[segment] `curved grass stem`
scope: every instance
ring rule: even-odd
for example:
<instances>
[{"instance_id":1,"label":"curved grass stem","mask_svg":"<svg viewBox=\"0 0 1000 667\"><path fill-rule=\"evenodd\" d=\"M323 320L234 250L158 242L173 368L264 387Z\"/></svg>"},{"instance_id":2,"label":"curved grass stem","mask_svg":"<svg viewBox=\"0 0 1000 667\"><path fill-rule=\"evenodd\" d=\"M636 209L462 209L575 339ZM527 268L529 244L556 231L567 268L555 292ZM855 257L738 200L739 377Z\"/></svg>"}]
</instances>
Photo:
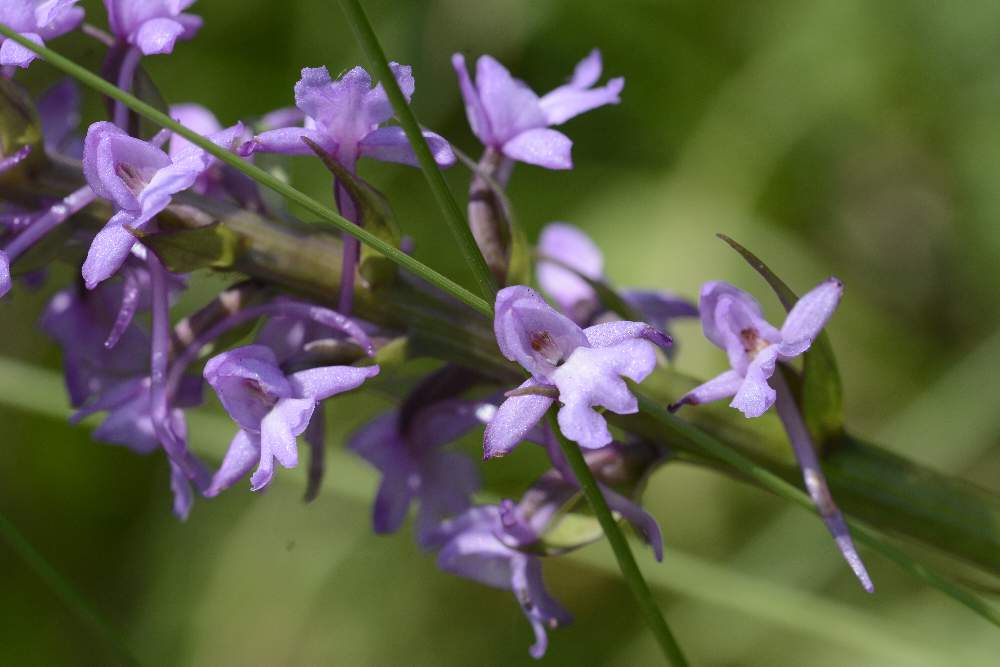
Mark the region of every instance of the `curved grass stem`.
<instances>
[{"instance_id":1,"label":"curved grass stem","mask_svg":"<svg viewBox=\"0 0 1000 667\"><path fill-rule=\"evenodd\" d=\"M594 512L611 546L620 570L638 605L644 620L654 635L668 663L677 667L685 667L688 663L681 649L658 607L650 589L637 564L629 546L578 446L566 438L559 429L554 412L549 412L550 425L562 451L579 483L587 500Z\"/></svg>"}]
</instances>

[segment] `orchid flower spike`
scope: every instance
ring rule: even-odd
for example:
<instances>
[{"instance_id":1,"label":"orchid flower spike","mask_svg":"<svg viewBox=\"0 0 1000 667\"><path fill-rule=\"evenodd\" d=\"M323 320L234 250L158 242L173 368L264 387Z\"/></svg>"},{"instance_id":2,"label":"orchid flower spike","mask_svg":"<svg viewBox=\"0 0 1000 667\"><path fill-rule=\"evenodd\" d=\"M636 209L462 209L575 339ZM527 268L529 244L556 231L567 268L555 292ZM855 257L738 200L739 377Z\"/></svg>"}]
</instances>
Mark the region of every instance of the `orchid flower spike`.
<instances>
[{"instance_id":1,"label":"orchid flower spike","mask_svg":"<svg viewBox=\"0 0 1000 667\"><path fill-rule=\"evenodd\" d=\"M435 403L419 411L405 431L401 427L399 411L393 411L380 416L353 434L348 441L348 448L380 470L382 475L373 510L373 524L376 533L392 533L397 531L405 519L411 504L419 500L420 507L417 519L417 540L426 547L429 535L442 520L461 513L471 506L471 497L480 487L479 475L473 462L462 453L443 450L444 446L478 425L477 408L480 404L470 401L453 399Z\"/></svg>"},{"instance_id":2,"label":"orchid flower spike","mask_svg":"<svg viewBox=\"0 0 1000 667\"><path fill-rule=\"evenodd\" d=\"M204 369L204 377L216 392L226 410L240 428L232 441L221 465L205 494L212 497L231 486L257 464L257 469L251 477L251 490L259 491L266 487L273 477L275 460L288 469L298 464L296 437L305 431L319 402L334 395L355 389L380 371L377 365L368 367L338 366L311 368L286 375L281 369L272 349L261 345L248 345L222 353L209 360Z\"/></svg>"},{"instance_id":3,"label":"orchid flower spike","mask_svg":"<svg viewBox=\"0 0 1000 667\"><path fill-rule=\"evenodd\" d=\"M537 279L544 293L553 299L563 313L582 326L604 317L607 313L602 310L599 295L586 279L604 281L603 254L595 242L580 229L567 223L553 222L542 229L538 243ZM694 304L668 291L625 289L620 292L623 299L649 323L662 331L667 332L669 322L676 318L698 316L698 309Z\"/></svg>"},{"instance_id":4,"label":"orchid flower spike","mask_svg":"<svg viewBox=\"0 0 1000 667\"><path fill-rule=\"evenodd\" d=\"M486 585L513 592L534 632L536 641L529 649L530 656L539 659L545 655L548 642L546 631L569 623L572 617L545 589L540 558L520 550L537 541L542 526L538 519L547 520L550 515L538 512L530 521L524 518L519 507L509 500L496 505L474 507L457 517L443 522L432 537L433 541L442 545L438 557L438 565L442 570Z\"/></svg>"},{"instance_id":5,"label":"orchid flower spike","mask_svg":"<svg viewBox=\"0 0 1000 667\"><path fill-rule=\"evenodd\" d=\"M175 151L172 158L154 144L130 136L114 124L107 122L97 122L90 126L84 144L83 168L86 179L97 196L111 201L119 209L92 241L82 272L89 290L118 271L137 239L131 230L143 230L151 219L170 205L172 196L194 186L199 176L216 161L209 154L191 144ZM240 123L207 137L221 147L232 148L243 135L243 127Z\"/></svg>"},{"instance_id":6,"label":"orchid flower spike","mask_svg":"<svg viewBox=\"0 0 1000 667\"><path fill-rule=\"evenodd\" d=\"M370 75L362 67L355 67L333 81L326 67L301 69L301 77L294 88L296 106L305 118L304 126L273 129L259 134L239 148L241 155L247 156L255 152L279 153L289 155L313 155L312 149L301 139L307 138L321 147L347 169L353 172L358 158L367 157L386 162L396 162L414 166L420 166L402 128L396 125L383 125L393 117L393 109L381 84L373 86ZM424 135L438 164L449 167L456 159L449 143L437 134L424 129ZM416 89L410 66L389 64L408 102Z\"/></svg>"},{"instance_id":7,"label":"orchid flower spike","mask_svg":"<svg viewBox=\"0 0 1000 667\"><path fill-rule=\"evenodd\" d=\"M164 54L171 53L178 39L191 39L201 27L202 21L201 17L181 12L193 4L195 0L104 0L108 16L110 30L119 42L128 44L139 49L143 55Z\"/></svg>"},{"instance_id":8,"label":"orchid flower spike","mask_svg":"<svg viewBox=\"0 0 1000 667\"><path fill-rule=\"evenodd\" d=\"M502 354L530 372L532 376L503 402L485 430L484 453L486 458L505 455L519 444L557 398L563 404L558 413L559 427L566 436L586 448L598 448L610 443L612 439L605 418L594 409L601 406L620 415L638 412L637 401L622 378L640 382L657 366L655 347L667 348L672 342L666 335L645 323L625 321L608 322L583 329L547 304L536 292L526 286L511 286L500 291L496 298L495 334Z\"/></svg>"},{"instance_id":9,"label":"orchid flower spike","mask_svg":"<svg viewBox=\"0 0 1000 667\"><path fill-rule=\"evenodd\" d=\"M513 78L508 70L493 57L484 54L477 60L475 83L471 79L462 53L453 55L452 64L457 74L471 129L484 146L495 150L510 159L552 169L568 169L572 167L571 153L572 141L562 133L550 128L592 109L609 104L617 104L625 81L621 77L612 79L602 87L594 87L601 74L602 64L600 51L595 49L577 65L569 82L540 98L523 81Z\"/></svg>"},{"instance_id":10,"label":"orchid flower spike","mask_svg":"<svg viewBox=\"0 0 1000 667\"><path fill-rule=\"evenodd\" d=\"M44 45L44 41L63 35L75 29L83 21L84 9L75 6L78 0L4 0L0 5L0 22L38 45ZM0 36L0 66L12 66L26 68L38 57L36 53L13 40Z\"/></svg>"},{"instance_id":11,"label":"orchid flower spike","mask_svg":"<svg viewBox=\"0 0 1000 667\"><path fill-rule=\"evenodd\" d=\"M731 406L739 410L748 418L759 417L775 403L776 393L768 381L774 373L776 361L787 361L806 352L828 321L839 303L843 292L843 285L837 278L829 278L807 293L792 308L780 330L764 320L759 303L747 293L727 283L719 281L706 283L701 290L700 309L704 333L710 341L727 352L731 369L695 388L670 407L673 411L686 404L695 405L733 396Z\"/></svg>"}]
</instances>

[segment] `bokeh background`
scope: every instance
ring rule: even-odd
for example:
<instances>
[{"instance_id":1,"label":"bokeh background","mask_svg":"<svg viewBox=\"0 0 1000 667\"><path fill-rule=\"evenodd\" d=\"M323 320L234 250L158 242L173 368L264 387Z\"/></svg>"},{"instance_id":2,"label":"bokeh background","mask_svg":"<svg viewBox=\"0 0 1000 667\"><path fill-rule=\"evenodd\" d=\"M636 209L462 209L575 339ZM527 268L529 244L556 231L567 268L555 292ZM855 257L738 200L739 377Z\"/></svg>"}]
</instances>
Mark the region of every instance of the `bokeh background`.
<instances>
[{"instance_id":1,"label":"bokeh background","mask_svg":"<svg viewBox=\"0 0 1000 667\"><path fill-rule=\"evenodd\" d=\"M540 93L558 85L593 46L602 48L607 74L627 77L622 103L569 121L576 168L566 174L519 165L509 188L518 218L532 239L551 220L571 221L590 232L606 252L608 277L617 285L670 288L694 297L702 281L724 278L757 293L771 314L779 311L763 282L713 234L724 231L754 250L799 291L834 273L847 283L846 299L829 328L845 380L848 422L854 431L928 465L998 490L1000 396L1000 187L1000 3L840 0L729 2L622 0L617 3L430 0L370 0L366 4L390 57L414 66L417 116L470 154L479 151L465 120L449 58L453 52L492 53ZM68 426L57 351L34 327L44 300L70 272L66 268L37 293L20 289L0 306L0 509L113 625L142 662L155 665L527 665L530 631L511 595L440 573L408 533L379 538L370 531L370 502L377 477L341 449L343 435L386 406L383 399L365 394L331 402L333 449L323 493L311 506L302 504L303 476L283 471L267 494L255 497L242 484L212 502L199 502L185 525L171 516L166 461L89 441L87 426ZM668 555L660 566L643 553L640 561L687 652L703 665L995 665L1000 647L995 628L871 554L867 558L880 592L869 598L852 580L819 521L754 489L684 465L670 465L653 478L645 500L665 531ZM325 64L335 73L363 61L336 1L202 0L191 9L206 19L199 38L144 63L169 102L202 102L227 123L289 105L300 67ZM600 542L572 558L546 563L551 590L576 616L575 624L552 633L547 665L656 665L657 652ZM104 644L5 546L0 546L0 662L11 665L106 664L112 659ZM448 274L468 279L418 170L366 163L362 173L390 196L404 229L417 239L417 256ZM690 323L678 326L680 368L704 377L722 370L724 359ZM218 457L234 431L213 402L192 419L192 444L197 451ZM329 177L314 160L294 159L287 168L294 183L326 201ZM522 453L488 465L488 479L526 481L538 462ZM99 68L101 48L78 34L51 43L93 69ZM56 73L39 62L23 80L36 91L56 80ZM195 296L207 299L223 282L201 275ZM456 167L448 176L456 194L467 187L468 173ZM98 120L101 100L87 93L85 121ZM105 24L100 2L84 1L91 22Z\"/></svg>"}]
</instances>

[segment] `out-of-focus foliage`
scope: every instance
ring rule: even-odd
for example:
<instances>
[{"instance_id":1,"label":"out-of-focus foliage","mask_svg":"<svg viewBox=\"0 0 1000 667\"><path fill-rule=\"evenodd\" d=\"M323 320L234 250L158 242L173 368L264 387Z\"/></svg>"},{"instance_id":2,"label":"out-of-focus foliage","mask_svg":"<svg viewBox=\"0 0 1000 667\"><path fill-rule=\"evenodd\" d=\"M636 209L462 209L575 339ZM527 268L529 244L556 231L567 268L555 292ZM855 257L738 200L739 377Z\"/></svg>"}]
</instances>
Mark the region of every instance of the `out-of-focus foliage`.
<instances>
[{"instance_id":1,"label":"out-of-focus foliage","mask_svg":"<svg viewBox=\"0 0 1000 667\"><path fill-rule=\"evenodd\" d=\"M833 272L846 282L846 297L829 330L843 376L848 425L898 452L996 489L999 478L1000 312L1000 3L844 0L727 2L629 0L617 3L411 1L366 3L391 58L413 65L417 85L414 105L420 120L474 154L449 59L452 51L491 52L540 92L559 84L590 47L602 48L607 74L626 76L622 105L587 114L564 128L574 140L575 171L560 173L518 166L509 193L519 222L532 239L544 223L561 219L584 227L602 246L615 285L673 288L693 296L704 280L727 279L757 294L772 315L781 311L766 286L714 233L725 232L761 254L800 293ZM4 455L0 461L0 501L4 513L119 627L142 662L159 665L296 664L416 665L528 664L529 630L509 595L439 573L406 534L376 538L368 527L373 476L345 455L333 458L320 500L306 507L293 475L284 477L262 498L239 489L196 506L187 525L170 515L165 461L90 442L85 429L67 426L60 385L52 372L0 376ZM650 482L646 504L665 530L665 563L642 562L688 652L704 665L995 664L1000 638L994 628L871 554L868 561L880 592L869 598L855 585L817 519L730 480L678 464L669 466ZM325 64L335 73L362 61L336 2L203 0L192 8L206 20L198 38L144 64L168 101L205 103L226 123L289 104L300 67ZM549 563L553 592L577 617L551 637L549 664L652 664L657 654L619 580L596 565L611 561L606 543L598 543L576 560ZM12 554L0 546L3 591L0 657L5 664L94 664L106 661L102 646ZM420 259L471 284L417 169L366 164L362 174L387 194ZM0 354L55 370L58 356L32 325L50 286L35 294L22 289L0 306L4 334ZM692 324L677 326L679 368L703 377L720 372L725 361ZM330 406L335 446L384 401L362 394ZM330 198L328 176L317 160L291 159L289 175L313 196ZM538 462L521 452L486 466L487 477L507 485L529 479ZM191 424L194 448L221 454L233 430L209 417ZM78 34L55 45L96 71L102 48ZM40 62L22 80L37 92L55 76ZM458 194L466 187L468 173L456 167L447 176ZM224 284L205 276L191 304ZM85 118L97 119L102 102L88 95ZM100 2L88 1L89 21L104 23Z\"/></svg>"}]
</instances>

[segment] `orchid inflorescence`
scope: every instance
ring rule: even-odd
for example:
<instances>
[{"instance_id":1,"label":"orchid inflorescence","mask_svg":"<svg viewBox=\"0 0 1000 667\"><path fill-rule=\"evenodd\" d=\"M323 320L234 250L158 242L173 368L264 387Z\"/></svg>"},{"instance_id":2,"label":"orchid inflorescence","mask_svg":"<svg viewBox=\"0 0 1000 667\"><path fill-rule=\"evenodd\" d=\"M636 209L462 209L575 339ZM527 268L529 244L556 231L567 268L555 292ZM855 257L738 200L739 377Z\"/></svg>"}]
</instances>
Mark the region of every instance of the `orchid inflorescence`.
<instances>
[{"instance_id":1,"label":"orchid inflorescence","mask_svg":"<svg viewBox=\"0 0 1000 667\"><path fill-rule=\"evenodd\" d=\"M495 296L493 334L501 355L523 369L522 381L503 385L479 369L446 361L403 397L399 408L378 417L349 436L348 447L382 474L372 513L375 532L394 533L417 504L417 540L446 571L513 592L536 636L531 655L544 655L548 630L569 621L569 614L545 591L541 561L586 543L560 543L552 537L565 513L579 509L581 486L556 441L564 436L581 448L608 506L648 544L659 560L664 549L658 524L638 503L643 483L670 455L643 438L609 424L608 416L639 412L635 387L675 354L667 329L673 319L700 317L706 338L728 354L731 369L681 396L671 410L726 398L748 418L758 418L776 404L811 494L843 554L867 590L873 586L828 491L797 396L783 376L793 359L808 351L839 304L844 285L831 277L797 301L780 329L765 321L760 305L747 293L722 281L706 283L697 305L669 291L625 290L608 299L601 252L593 241L573 225L555 221L543 229L534 255L537 290L525 284L532 276L513 270L514 237L504 192L516 161L555 170L572 168L571 139L554 128L579 114L619 102L625 79L615 77L601 87L602 57L596 48L578 64L568 82L540 97L488 54L477 59L474 78L459 53L452 61L472 132L485 149L471 176L468 220L501 288ZM406 330L362 317L354 295L379 300L379 280L366 272L357 240L344 236L338 291L317 302L304 294L282 293L256 279L238 284L190 316L172 322L170 306L187 287L188 276L174 270L161 240L178 233L170 218L190 215L200 202L221 202L257 213L270 207L253 182L181 136L164 131L144 138L128 108L115 102L110 120L90 124L81 140L75 134L77 91L64 82L36 102L45 140L40 145L0 145L0 179L41 157L81 162L85 184L48 205L3 204L0 255L0 295L36 275L18 271L18 259L67 223L87 247L80 280L56 293L43 314L41 328L61 346L73 420L104 412L93 438L148 454L162 449L169 463L175 514L186 519L196 496L213 497L248 478L252 491L264 491L282 468L299 466L298 435L310 442L310 499L319 488L325 456L323 402L363 386L385 372L381 356ZM193 103L169 107L171 117L226 150L244 157L265 153L321 158L330 169L333 200L342 216L355 225L368 226L382 196L357 174L361 157L419 167L410 139L397 123L386 90L359 66L334 79L325 67L305 67L294 87L294 106L224 128L210 111ZM105 0L110 28L106 78L131 90L141 56L167 54L198 31L200 18L182 12L193 2ZM483 456L489 460L507 455L525 441L543 449L552 466L519 499L481 503L477 464L452 445L468 433L483 433ZM79 27L84 15L74 0L9 0L0 7L0 22L40 44ZM206 382L234 422L234 437L215 471L188 448L185 411L203 403ZM35 60L35 53L9 38L0 42L0 63L8 80ZM457 151L440 135L424 129L423 136L440 167L455 166ZM407 101L416 91L412 68L392 62L391 71ZM108 214L96 234L73 218L88 207ZM224 350L234 333L253 341ZM554 409L558 434L544 417ZM415 294L435 291L414 281Z\"/></svg>"}]
</instances>

